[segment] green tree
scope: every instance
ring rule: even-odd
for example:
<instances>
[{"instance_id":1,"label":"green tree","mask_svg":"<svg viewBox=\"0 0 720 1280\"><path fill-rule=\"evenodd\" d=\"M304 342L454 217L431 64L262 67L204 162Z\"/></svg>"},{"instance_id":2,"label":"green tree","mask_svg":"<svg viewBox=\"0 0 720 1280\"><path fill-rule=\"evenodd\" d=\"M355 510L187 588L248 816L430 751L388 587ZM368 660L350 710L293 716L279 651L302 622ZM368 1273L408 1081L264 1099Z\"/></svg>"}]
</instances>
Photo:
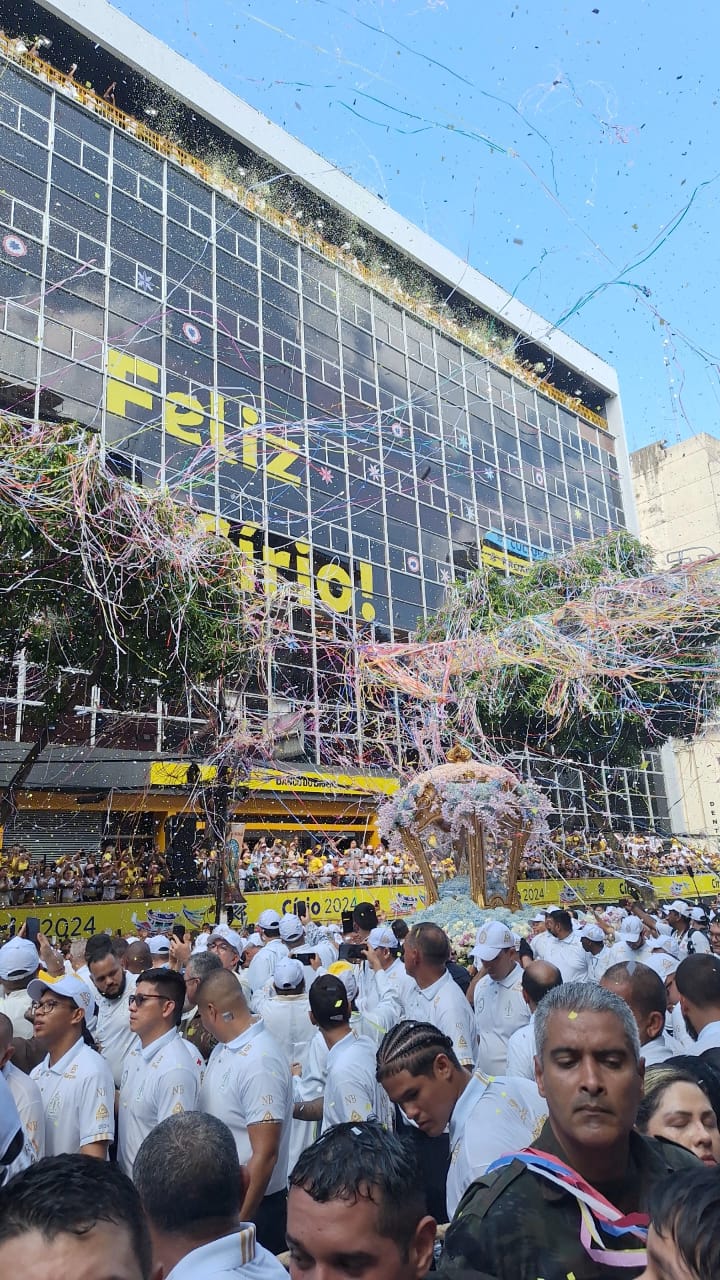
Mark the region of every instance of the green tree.
<instances>
[{"instance_id":1,"label":"green tree","mask_svg":"<svg viewBox=\"0 0 720 1280\"><path fill-rule=\"evenodd\" d=\"M222 687L242 688L253 661L253 645L247 624L248 600L241 590L243 558L231 542L206 528L193 508L159 489L144 489L112 473L103 462L98 435L75 427L31 424L12 418L0 418L0 533L2 540L0 583L0 651L5 688L13 686L12 661L23 654L31 674L32 699L43 705L27 715L22 729L33 734L13 776L0 795L0 822L6 821L36 759L53 736L54 728L90 684L100 686L104 703L132 712L146 707L156 688L165 699L181 700L192 690L206 710L209 737L222 732Z\"/></svg>"},{"instance_id":2,"label":"green tree","mask_svg":"<svg viewBox=\"0 0 720 1280\"><path fill-rule=\"evenodd\" d=\"M510 638L519 658L454 676L446 727L464 732L472 718L499 749L553 749L558 756L604 760L617 765L636 763L645 750L672 736L688 736L697 731L716 694L718 611L702 600L685 599L672 617L672 573L654 576L652 550L625 530L579 546L564 556L533 563L527 573L510 578L482 569L452 590L444 606L421 631L420 639L427 642L489 640L501 646ZM557 655L559 642L566 641L571 664L575 645L577 667L565 672L543 652L543 636ZM658 610L643 609L653 598L653 581L657 583ZM630 611L636 579L637 623Z\"/></svg>"}]
</instances>

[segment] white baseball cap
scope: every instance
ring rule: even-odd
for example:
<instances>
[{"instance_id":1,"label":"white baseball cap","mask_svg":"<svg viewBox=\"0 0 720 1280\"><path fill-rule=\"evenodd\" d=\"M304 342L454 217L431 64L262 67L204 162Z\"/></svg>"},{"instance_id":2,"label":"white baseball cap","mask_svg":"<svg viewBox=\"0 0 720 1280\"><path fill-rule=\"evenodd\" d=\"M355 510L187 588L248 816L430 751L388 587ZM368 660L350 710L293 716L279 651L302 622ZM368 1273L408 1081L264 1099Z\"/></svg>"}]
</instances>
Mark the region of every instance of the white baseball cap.
<instances>
[{"instance_id":1,"label":"white baseball cap","mask_svg":"<svg viewBox=\"0 0 720 1280\"><path fill-rule=\"evenodd\" d=\"M282 940L288 943L301 940L304 935L304 927L298 916L294 914L286 914L281 917L279 923L279 933Z\"/></svg>"},{"instance_id":2,"label":"white baseball cap","mask_svg":"<svg viewBox=\"0 0 720 1280\"><path fill-rule=\"evenodd\" d=\"M624 918L621 922L618 931L618 936L622 938L634 941L638 941L642 934L643 925L640 919L634 916L630 915Z\"/></svg>"},{"instance_id":3,"label":"white baseball cap","mask_svg":"<svg viewBox=\"0 0 720 1280\"><path fill-rule=\"evenodd\" d=\"M369 946L373 948L385 948L395 950L399 948L398 940L390 927L385 925L380 925L370 931L368 939Z\"/></svg>"},{"instance_id":4,"label":"white baseball cap","mask_svg":"<svg viewBox=\"0 0 720 1280\"><path fill-rule=\"evenodd\" d=\"M702 923L707 923L707 916L702 907L696 906L691 909L690 918L693 922Z\"/></svg>"},{"instance_id":5,"label":"white baseball cap","mask_svg":"<svg viewBox=\"0 0 720 1280\"><path fill-rule=\"evenodd\" d=\"M346 961L336 961L329 966L327 972L339 978L342 982L345 988L350 1004L355 999L358 993L358 984L353 965Z\"/></svg>"},{"instance_id":6,"label":"white baseball cap","mask_svg":"<svg viewBox=\"0 0 720 1280\"><path fill-rule=\"evenodd\" d=\"M95 1000L92 992L85 982L73 976L65 976L54 982L50 982L43 979L34 979L27 985L28 996L32 1002L37 1002L46 990L72 999L77 1006L82 1009L87 1020L95 1013Z\"/></svg>"},{"instance_id":7,"label":"white baseball cap","mask_svg":"<svg viewBox=\"0 0 720 1280\"><path fill-rule=\"evenodd\" d=\"M592 942L603 942L605 936L599 925L592 923L585 923L578 931L580 938L584 938Z\"/></svg>"},{"instance_id":8,"label":"white baseball cap","mask_svg":"<svg viewBox=\"0 0 720 1280\"><path fill-rule=\"evenodd\" d=\"M688 904L681 900L674 900L669 906L664 909L668 912L673 911L689 919L691 915L691 909Z\"/></svg>"},{"instance_id":9,"label":"white baseball cap","mask_svg":"<svg viewBox=\"0 0 720 1280\"><path fill-rule=\"evenodd\" d=\"M277 912L271 909L264 909L259 915L257 923L258 927L264 930L277 932L279 929L281 918Z\"/></svg>"},{"instance_id":10,"label":"white baseball cap","mask_svg":"<svg viewBox=\"0 0 720 1280\"><path fill-rule=\"evenodd\" d=\"M300 961L289 956L279 960L276 966L273 978L273 984L278 991L294 990L304 983L304 966Z\"/></svg>"},{"instance_id":11,"label":"white baseball cap","mask_svg":"<svg viewBox=\"0 0 720 1280\"><path fill-rule=\"evenodd\" d=\"M255 931L248 936L245 943L246 947L257 947L259 948L264 946L264 942L260 934Z\"/></svg>"},{"instance_id":12,"label":"white baseball cap","mask_svg":"<svg viewBox=\"0 0 720 1280\"><path fill-rule=\"evenodd\" d=\"M651 951L656 952L663 951L670 955L679 957L679 945L677 939L671 935L669 936L662 935L660 937L648 939L647 945Z\"/></svg>"},{"instance_id":13,"label":"white baseball cap","mask_svg":"<svg viewBox=\"0 0 720 1280\"><path fill-rule=\"evenodd\" d=\"M155 935L147 938L147 944L150 951L153 956L165 955L169 956L170 950L170 942L168 938L163 935Z\"/></svg>"},{"instance_id":14,"label":"white baseball cap","mask_svg":"<svg viewBox=\"0 0 720 1280\"><path fill-rule=\"evenodd\" d=\"M664 981L671 975L675 973L680 963L679 959L670 955L663 951L655 950L653 953L644 963L655 972Z\"/></svg>"},{"instance_id":15,"label":"white baseball cap","mask_svg":"<svg viewBox=\"0 0 720 1280\"><path fill-rule=\"evenodd\" d=\"M222 939L238 953L238 955L242 955L245 948L245 941L239 933L226 924L219 924L214 929L208 939L208 946L213 940Z\"/></svg>"},{"instance_id":16,"label":"white baseball cap","mask_svg":"<svg viewBox=\"0 0 720 1280\"><path fill-rule=\"evenodd\" d=\"M38 951L31 940L19 937L12 937L0 949L0 980L12 981L33 975L38 970L40 963Z\"/></svg>"},{"instance_id":17,"label":"white baseball cap","mask_svg":"<svg viewBox=\"0 0 720 1280\"><path fill-rule=\"evenodd\" d=\"M516 947L515 936L507 926L498 921L490 921L477 931L475 945L471 953L476 958L484 962L494 960L502 950Z\"/></svg>"},{"instance_id":18,"label":"white baseball cap","mask_svg":"<svg viewBox=\"0 0 720 1280\"><path fill-rule=\"evenodd\" d=\"M531 923L545 923L546 919L546 913L543 911L539 911L531 917Z\"/></svg>"}]
</instances>

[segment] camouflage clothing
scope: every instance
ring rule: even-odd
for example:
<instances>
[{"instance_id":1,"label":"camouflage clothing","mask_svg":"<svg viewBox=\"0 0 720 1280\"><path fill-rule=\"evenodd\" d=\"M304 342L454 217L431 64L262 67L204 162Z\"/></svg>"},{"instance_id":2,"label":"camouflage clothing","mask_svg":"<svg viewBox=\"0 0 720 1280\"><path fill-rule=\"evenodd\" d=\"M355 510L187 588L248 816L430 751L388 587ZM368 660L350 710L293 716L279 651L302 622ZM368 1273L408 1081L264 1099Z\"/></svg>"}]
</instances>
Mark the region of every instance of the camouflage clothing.
<instances>
[{"instance_id":1,"label":"camouflage clothing","mask_svg":"<svg viewBox=\"0 0 720 1280\"><path fill-rule=\"evenodd\" d=\"M628 1280L641 1274L645 1267L606 1266L591 1259L580 1241L581 1220L577 1202L571 1194L515 1160L510 1165L475 1181L464 1194L447 1235L438 1270L438 1280L567 1280ZM674 1143L643 1137L633 1132L630 1136L630 1158L624 1177L610 1184L597 1185L596 1189L624 1214L645 1211L648 1188L671 1172L700 1167L698 1159ZM547 1122L533 1148L551 1153L567 1164L567 1159ZM618 1250L639 1248L638 1238L629 1234L617 1237L605 1237L605 1245Z\"/></svg>"},{"instance_id":2,"label":"camouflage clothing","mask_svg":"<svg viewBox=\"0 0 720 1280\"><path fill-rule=\"evenodd\" d=\"M183 1022L181 1026L182 1037L188 1040L206 1062L217 1042L214 1036L205 1030L202 1024L199 1013L196 1009L187 1022Z\"/></svg>"}]
</instances>

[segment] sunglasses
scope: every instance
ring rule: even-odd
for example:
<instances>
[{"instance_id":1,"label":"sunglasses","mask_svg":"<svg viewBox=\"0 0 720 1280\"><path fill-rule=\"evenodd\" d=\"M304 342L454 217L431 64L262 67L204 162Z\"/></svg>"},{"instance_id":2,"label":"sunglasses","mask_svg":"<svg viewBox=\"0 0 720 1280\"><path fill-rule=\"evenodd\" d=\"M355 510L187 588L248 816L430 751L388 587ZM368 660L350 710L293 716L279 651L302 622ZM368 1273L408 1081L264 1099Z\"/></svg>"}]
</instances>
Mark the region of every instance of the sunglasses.
<instances>
[{"instance_id":1,"label":"sunglasses","mask_svg":"<svg viewBox=\"0 0 720 1280\"><path fill-rule=\"evenodd\" d=\"M149 995L132 993L128 997L128 1004L140 1008L146 1001L154 999L163 1001L167 998L160 995Z\"/></svg>"}]
</instances>

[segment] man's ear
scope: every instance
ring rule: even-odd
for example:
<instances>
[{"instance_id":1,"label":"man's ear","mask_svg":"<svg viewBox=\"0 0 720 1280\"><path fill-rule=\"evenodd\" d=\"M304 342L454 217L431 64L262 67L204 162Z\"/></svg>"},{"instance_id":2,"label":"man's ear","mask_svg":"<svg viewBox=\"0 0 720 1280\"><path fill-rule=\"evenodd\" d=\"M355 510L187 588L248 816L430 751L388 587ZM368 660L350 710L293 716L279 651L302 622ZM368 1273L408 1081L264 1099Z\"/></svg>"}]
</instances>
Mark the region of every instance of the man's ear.
<instances>
[{"instance_id":1,"label":"man's ear","mask_svg":"<svg viewBox=\"0 0 720 1280\"><path fill-rule=\"evenodd\" d=\"M417 1280L423 1280L430 1268L432 1261L437 1225L435 1219L428 1215L419 1222L409 1248L409 1259L411 1272Z\"/></svg>"},{"instance_id":2,"label":"man's ear","mask_svg":"<svg viewBox=\"0 0 720 1280\"><path fill-rule=\"evenodd\" d=\"M543 1075L541 1063L537 1055L534 1056L534 1071L536 1084L541 1097L545 1098L545 1096L543 1085Z\"/></svg>"}]
</instances>

